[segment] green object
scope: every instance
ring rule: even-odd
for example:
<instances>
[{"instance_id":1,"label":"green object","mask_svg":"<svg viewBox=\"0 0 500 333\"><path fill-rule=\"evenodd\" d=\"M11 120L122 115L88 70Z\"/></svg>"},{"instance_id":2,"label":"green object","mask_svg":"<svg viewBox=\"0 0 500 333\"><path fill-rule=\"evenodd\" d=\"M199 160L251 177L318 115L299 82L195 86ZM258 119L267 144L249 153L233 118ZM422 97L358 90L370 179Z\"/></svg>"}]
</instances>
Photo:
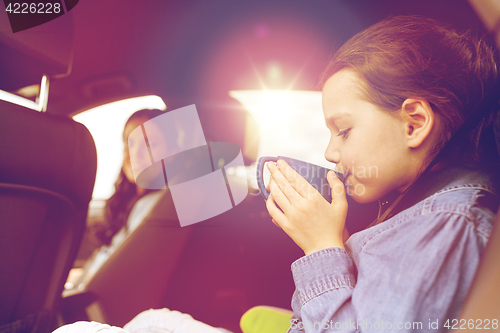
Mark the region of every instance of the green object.
<instances>
[{"instance_id":1,"label":"green object","mask_svg":"<svg viewBox=\"0 0 500 333\"><path fill-rule=\"evenodd\" d=\"M290 322L293 313L291 311L275 307L265 306L256 306L244 313L240 321L240 327L244 333L286 333L290 326Z\"/></svg>"}]
</instances>

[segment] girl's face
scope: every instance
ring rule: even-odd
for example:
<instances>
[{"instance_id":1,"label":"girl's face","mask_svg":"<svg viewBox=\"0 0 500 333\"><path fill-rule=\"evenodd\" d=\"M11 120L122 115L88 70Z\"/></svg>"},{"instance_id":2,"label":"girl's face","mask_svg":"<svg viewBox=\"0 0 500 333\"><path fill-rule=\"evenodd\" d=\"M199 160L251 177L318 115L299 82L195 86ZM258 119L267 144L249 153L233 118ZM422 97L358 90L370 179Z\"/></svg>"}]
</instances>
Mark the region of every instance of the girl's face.
<instances>
[{"instance_id":1,"label":"girl's face","mask_svg":"<svg viewBox=\"0 0 500 333\"><path fill-rule=\"evenodd\" d=\"M148 149L145 143L142 131L136 131L132 133L133 130L148 120L147 118L138 118L131 121L125 126L124 133L124 153L123 170L127 178L130 182L135 183L134 175L131 164L131 158L134 159L135 166L142 170L148 168L151 164L151 160ZM149 131L147 134L150 147L160 156L167 156L168 149L165 138L160 129L154 124L148 126ZM147 176L153 178L158 176L154 171L159 168L154 168Z\"/></svg>"},{"instance_id":2,"label":"girl's face","mask_svg":"<svg viewBox=\"0 0 500 333\"><path fill-rule=\"evenodd\" d=\"M377 106L366 101L363 97L363 91L359 85L360 79L350 69L344 69L333 75L326 83L323 90L322 105L327 126L331 133L331 138L325 154L326 159L337 164L337 171L346 174L346 188L348 192L357 202L366 203L379 199L393 190L403 191L415 178L418 173L420 165L411 155L405 139L405 127L398 112L391 113L384 111Z\"/></svg>"}]
</instances>

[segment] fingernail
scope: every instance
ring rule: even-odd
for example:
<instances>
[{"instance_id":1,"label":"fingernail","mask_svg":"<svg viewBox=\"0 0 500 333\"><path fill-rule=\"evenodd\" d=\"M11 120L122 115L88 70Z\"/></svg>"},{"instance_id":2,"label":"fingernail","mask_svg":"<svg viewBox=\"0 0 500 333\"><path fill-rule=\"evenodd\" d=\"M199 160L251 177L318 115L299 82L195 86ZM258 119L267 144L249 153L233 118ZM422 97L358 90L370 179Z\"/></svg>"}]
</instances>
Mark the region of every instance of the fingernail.
<instances>
[{"instance_id":1,"label":"fingernail","mask_svg":"<svg viewBox=\"0 0 500 333\"><path fill-rule=\"evenodd\" d=\"M280 167L283 163L283 161L282 160L278 160L277 163Z\"/></svg>"}]
</instances>

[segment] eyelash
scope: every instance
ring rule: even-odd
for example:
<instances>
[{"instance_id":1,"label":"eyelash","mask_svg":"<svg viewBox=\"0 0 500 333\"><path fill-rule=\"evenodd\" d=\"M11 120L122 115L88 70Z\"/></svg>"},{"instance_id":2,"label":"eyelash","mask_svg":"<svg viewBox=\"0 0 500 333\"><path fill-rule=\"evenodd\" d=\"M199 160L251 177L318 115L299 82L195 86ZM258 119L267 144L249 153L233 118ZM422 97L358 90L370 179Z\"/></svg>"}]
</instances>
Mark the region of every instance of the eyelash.
<instances>
[{"instance_id":1,"label":"eyelash","mask_svg":"<svg viewBox=\"0 0 500 333\"><path fill-rule=\"evenodd\" d=\"M352 129L347 129L345 130L344 130L340 132L339 133L337 136L342 136L344 139L348 137L347 136L349 132Z\"/></svg>"}]
</instances>

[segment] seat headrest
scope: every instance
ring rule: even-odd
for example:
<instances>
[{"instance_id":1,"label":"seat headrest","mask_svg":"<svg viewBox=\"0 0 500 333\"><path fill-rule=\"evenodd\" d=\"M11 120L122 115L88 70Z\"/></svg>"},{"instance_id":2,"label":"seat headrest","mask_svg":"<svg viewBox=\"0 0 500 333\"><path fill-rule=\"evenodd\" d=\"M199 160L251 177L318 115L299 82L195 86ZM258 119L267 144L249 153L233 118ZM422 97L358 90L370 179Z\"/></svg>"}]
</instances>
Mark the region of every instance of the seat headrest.
<instances>
[{"instance_id":1,"label":"seat headrest","mask_svg":"<svg viewBox=\"0 0 500 333\"><path fill-rule=\"evenodd\" d=\"M0 183L25 185L38 187L59 193L73 201L77 209L85 209L91 197L95 178L97 163L96 151L93 139L86 127L66 117L37 112L5 101L0 101Z\"/></svg>"}]
</instances>

